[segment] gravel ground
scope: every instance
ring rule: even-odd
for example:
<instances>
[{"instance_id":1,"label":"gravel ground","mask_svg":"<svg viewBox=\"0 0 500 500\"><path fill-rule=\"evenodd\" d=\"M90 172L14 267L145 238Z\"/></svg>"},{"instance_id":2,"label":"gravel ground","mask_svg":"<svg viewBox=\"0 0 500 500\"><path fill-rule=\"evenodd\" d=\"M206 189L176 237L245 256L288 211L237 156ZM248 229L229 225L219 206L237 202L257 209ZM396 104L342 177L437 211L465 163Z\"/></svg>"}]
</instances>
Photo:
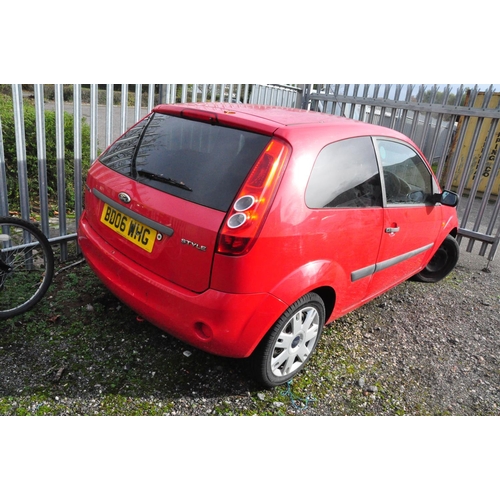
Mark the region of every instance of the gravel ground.
<instances>
[{"instance_id":1,"label":"gravel ground","mask_svg":"<svg viewBox=\"0 0 500 500\"><path fill-rule=\"evenodd\" d=\"M361 378L357 383L368 391L367 384L373 385L374 413L386 414L386 409L376 404L377 388L391 387L392 395L403 402L402 409L408 408L410 414L496 415L500 415L500 283L498 263L492 263L486 268L487 260L464 252L456 269L444 282L432 285L426 285L409 282L402 284L357 312L359 327L353 341L362 345L366 363L373 368L369 373L369 380Z\"/></svg>"},{"instance_id":2,"label":"gravel ground","mask_svg":"<svg viewBox=\"0 0 500 500\"><path fill-rule=\"evenodd\" d=\"M463 252L457 268L438 285L406 282L326 328L316 353L304 371L288 386L267 390L257 387L247 375L241 361L215 357L187 346L145 322L138 321L135 314L120 304L92 275L84 263L59 274L44 304L25 316L5 321L0 338L0 415L379 415L500 415L500 265L493 261L486 270L487 259Z\"/></svg>"}]
</instances>

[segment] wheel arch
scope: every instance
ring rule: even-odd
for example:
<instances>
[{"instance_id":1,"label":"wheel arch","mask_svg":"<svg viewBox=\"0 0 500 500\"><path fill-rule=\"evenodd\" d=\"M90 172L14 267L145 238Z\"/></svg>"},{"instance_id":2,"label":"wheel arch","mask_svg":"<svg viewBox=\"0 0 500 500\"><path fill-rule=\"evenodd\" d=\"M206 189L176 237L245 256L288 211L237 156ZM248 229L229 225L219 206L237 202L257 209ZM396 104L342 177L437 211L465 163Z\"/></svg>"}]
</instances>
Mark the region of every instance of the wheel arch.
<instances>
[{"instance_id":1,"label":"wheel arch","mask_svg":"<svg viewBox=\"0 0 500 500\"><path fill-rule=\"evenodd\" d=\"M325 308L325 324L327 323L333 312L335 304L336 296L335 290L329 286L323 286L318 288L310 290L310 291L306 293L315 293L320 296L324 304Z\"/></svg>"},{"instance_id":2,"label":"wheel arch","mask_svg":"<svg viewBox=\"0 0 500 500\"><path fill-rule=\"evenodd\" d=\"M327 322L334 310L337 297L337 291L332 285L332 278L334 277L339 287L345 286L345 271L336 263L329 260L318 260L307 264L295 270L278 284L271 292L275 296L287 304L291 305L308 293L317 293L323 301L325 306L325 321Z\"/></svg>"}]
</instances>

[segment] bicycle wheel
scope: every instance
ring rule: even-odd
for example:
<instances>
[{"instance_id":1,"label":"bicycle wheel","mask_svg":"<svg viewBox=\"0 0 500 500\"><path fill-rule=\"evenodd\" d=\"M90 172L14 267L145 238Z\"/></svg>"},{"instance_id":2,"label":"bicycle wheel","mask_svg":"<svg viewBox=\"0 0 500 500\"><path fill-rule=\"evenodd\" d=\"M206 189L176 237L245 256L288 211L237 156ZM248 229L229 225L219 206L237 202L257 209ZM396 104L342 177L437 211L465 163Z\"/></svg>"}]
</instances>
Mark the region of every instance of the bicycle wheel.
<instances>
[{"instance_id":1,"label":"bicycle wheel","mask_svg":"<svg viewBox=\"0 0 500 500\"><path fill-rule=\"evenodd\" d=\"M26 312L39 302L46 292L51 284L54 272L54 257L52 249L48 240L42 232L33 224L22 219L11 217L0 217L0 318L8 318Z\"/></svg>"}]
</instances>

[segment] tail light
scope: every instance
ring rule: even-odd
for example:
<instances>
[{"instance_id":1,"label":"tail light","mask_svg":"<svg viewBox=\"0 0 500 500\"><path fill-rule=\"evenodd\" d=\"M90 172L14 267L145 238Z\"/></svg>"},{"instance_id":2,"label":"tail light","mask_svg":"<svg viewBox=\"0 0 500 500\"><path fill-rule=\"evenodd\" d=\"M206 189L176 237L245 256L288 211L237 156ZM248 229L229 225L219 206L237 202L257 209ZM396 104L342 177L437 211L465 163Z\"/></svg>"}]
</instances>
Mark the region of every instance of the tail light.
<instances>
[{"instance_id":1,"label":"tail light","mask_svg":"<svg viewBox=\"0 0 500 500\"><path fill-rule=\"evenodd\" d=\"M272 139L253 166L226 217L219 233L217 251L223 254L236 256L246 254L252 247L266 217L277 190L278 184L291 151L290 145L278 139Z\"/></svg>"}]
</instances>

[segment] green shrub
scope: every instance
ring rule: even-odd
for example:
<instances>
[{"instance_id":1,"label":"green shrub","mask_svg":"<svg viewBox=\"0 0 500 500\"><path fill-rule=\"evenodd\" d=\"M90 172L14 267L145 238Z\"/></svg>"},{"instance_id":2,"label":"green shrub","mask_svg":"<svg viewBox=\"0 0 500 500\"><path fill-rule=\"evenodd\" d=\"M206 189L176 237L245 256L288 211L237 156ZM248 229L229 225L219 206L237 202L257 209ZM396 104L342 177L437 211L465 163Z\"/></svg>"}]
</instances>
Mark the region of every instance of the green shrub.
<instances>
[{"instance_id":1,"label":"green shrub","mask_svg":"<svg viewBox=\"0 0 500 500\"><path fill-rule=\"evenodd\" d=\"M0 113L6 168L9 206L11 210L19 209L19 187L14 119L12 101L8 96L0 95ZM28 186L31 205L36 204L39 197L38 166L38 157L36 135L36 117L34 104L24 101L24 119L28 181ZM57 203L57 174L56 135L56 116L54 111L45 111L46 153L48 195L54 210L58 210ZM64 125L66 196L66 208L70 211L75 209L74 176L74 118L72 114L64 112ZM84 177L90 165L90 126L82 120L82 165Z\"/></svg>"}]
</instances>

